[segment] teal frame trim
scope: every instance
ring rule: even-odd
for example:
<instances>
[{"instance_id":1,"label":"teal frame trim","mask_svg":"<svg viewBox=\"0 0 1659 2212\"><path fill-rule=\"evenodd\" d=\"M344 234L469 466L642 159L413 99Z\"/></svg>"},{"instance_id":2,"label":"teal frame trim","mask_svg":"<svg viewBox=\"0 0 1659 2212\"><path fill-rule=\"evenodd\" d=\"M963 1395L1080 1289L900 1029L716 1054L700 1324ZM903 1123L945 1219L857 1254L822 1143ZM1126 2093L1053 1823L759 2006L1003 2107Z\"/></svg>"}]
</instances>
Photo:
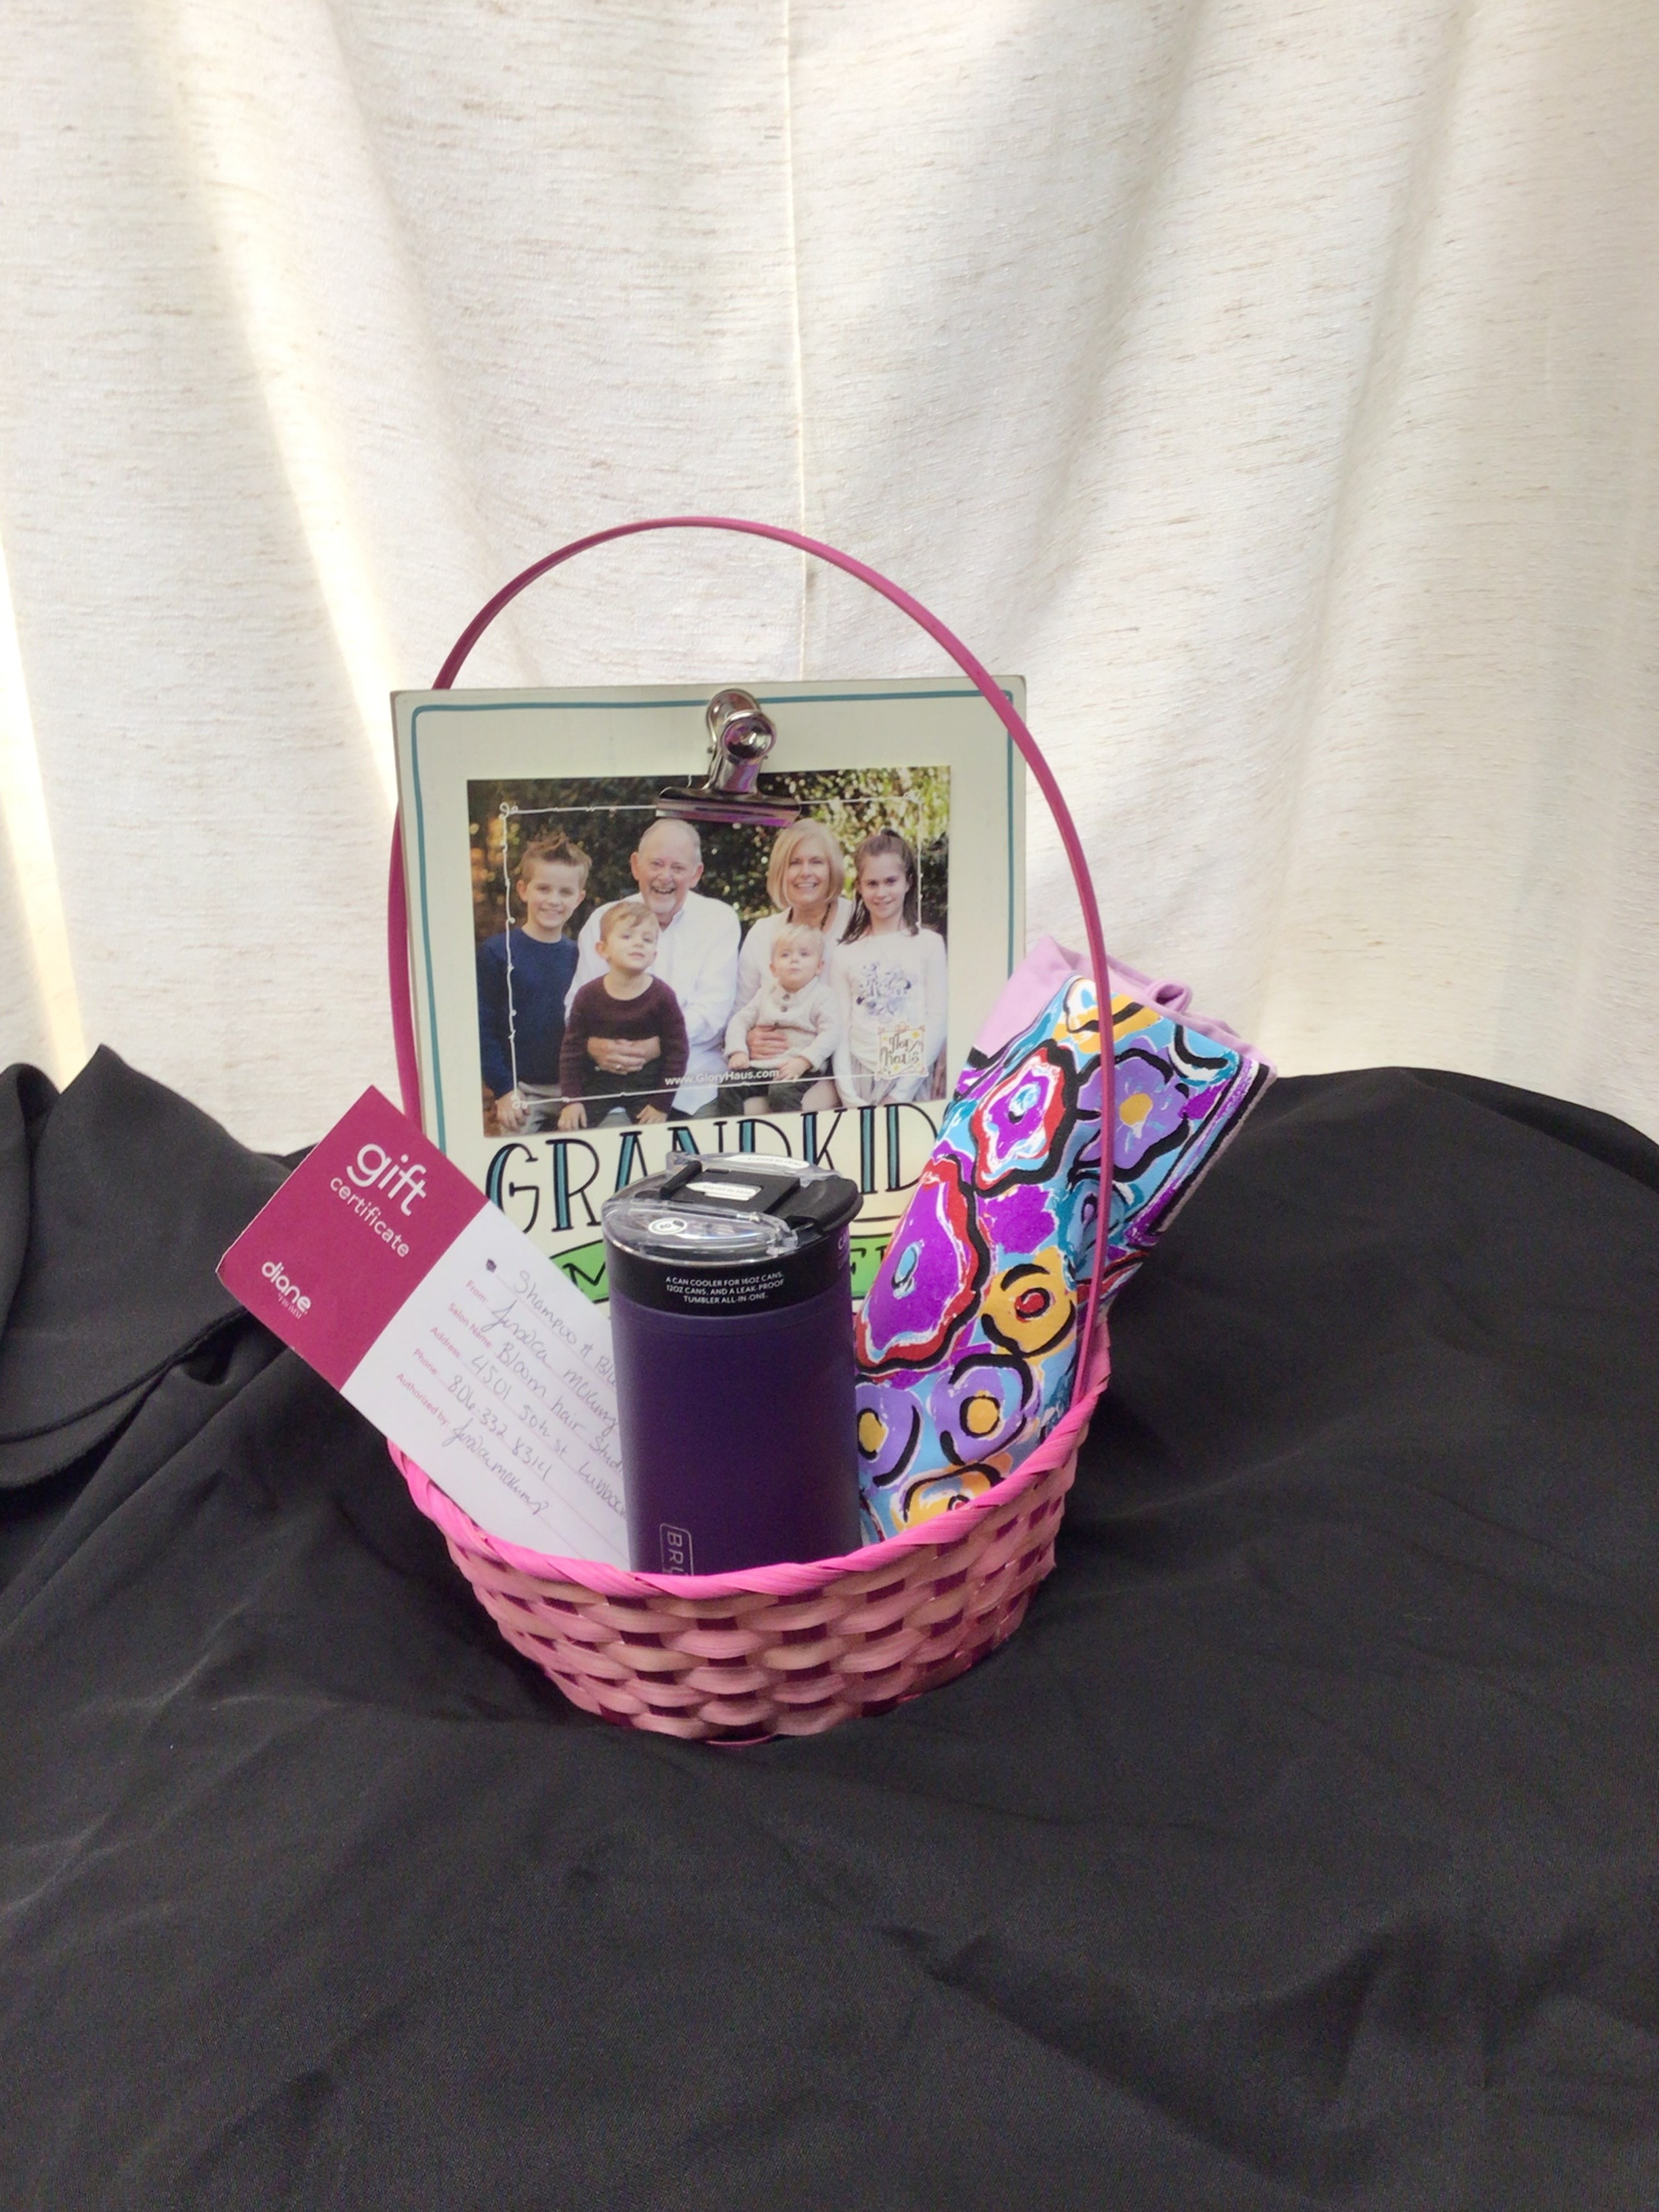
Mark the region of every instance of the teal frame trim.
<instances>
[{"instance_id":1,"label":"teal frame trim","mask_svg":"<svg viewBox=\"0 0 1659 2212\"><path fill-rule=\"evenodd\" d=\"M1014 791L1015 748L1012 738L1005 732L1006 815L1008 823L1007 884L1006 893L1007 936L1006 965L1009 975L1012 974L1015 963L1016 922L1015 918L1015 884L1016 872L1014 825ZM1012 695L1004 693L1012 706Z\"/></svg>"},{"instance_id":2,"label":"teal frame trim","mask_svg":"<svg viewBox=\"0 0 1659 2212\"><path fill-rule=\"evenodd\" d=\"M419 759L419 724L422 715L528 711L625 711L707 706L707 691L690 697L642 700L511 700L428 702L412 709L410 722L410 764L416 814L416 849L421 933L439 1148L447 1152L444 1085L440 1065L438 1024L430 950L423 798ZM977 686L966 683L938 690L812 694L754 694L760 704L873 703L899 700L980 697ZM1013 830L1014 744L1004 732L1008 831L1007 904L1007 958L1009 972L1012 972L1015 939L1014 895L1016 865Z\"/></svg>"},{"instance_id":3,"label":"teal frame trim","mask_svg":"<svg viewBox=\"0 0 1659 2212\"><path fill-rule=\"evenodd\" d=\"M424 978L428 1011L428 1027L437 1122L437 1139L440 1150L447 1152L443 1086L438 1064L438 1030L431 957L426 880L426 848L423 799L418 759L418 738L416 726L420 714L428 710L423 708L414 709L410 723L411 779L414 788L421 935Z\"/></svg>"}]
</instances>

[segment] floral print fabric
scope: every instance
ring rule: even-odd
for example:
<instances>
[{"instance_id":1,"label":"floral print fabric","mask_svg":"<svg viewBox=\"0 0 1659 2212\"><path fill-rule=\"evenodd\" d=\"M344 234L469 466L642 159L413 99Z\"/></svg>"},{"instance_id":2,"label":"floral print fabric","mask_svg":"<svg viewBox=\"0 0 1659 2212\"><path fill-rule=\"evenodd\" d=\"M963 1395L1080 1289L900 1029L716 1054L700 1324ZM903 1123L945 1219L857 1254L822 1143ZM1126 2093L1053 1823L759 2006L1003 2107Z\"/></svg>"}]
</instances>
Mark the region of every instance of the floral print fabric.
<instances>
[{"instance_id":1,"label":"floral print fabric","mask_svg":"<svg viewBox=\"0 0 1659 2212\"><path fill-rule=\"evenodd\" d=\"M995 1056L969 1055L933 1153L858 1316L858 1433L865 1532L869 1541L965 1504L1003 1479L1052 1427L1071 1400L1079 1308L1091 1270L1099 1204L1102 1083L1097 1012L1092 983L1076 976ZM1117 996L1112 1005L1117 1092L1110 1219L1103 1297L1110 1297L1139 1264L1219 1146L1270 1079L1270 1070L1247 1048L1212 1037L1166 1010Z\"/></svg>"}]
</instances>

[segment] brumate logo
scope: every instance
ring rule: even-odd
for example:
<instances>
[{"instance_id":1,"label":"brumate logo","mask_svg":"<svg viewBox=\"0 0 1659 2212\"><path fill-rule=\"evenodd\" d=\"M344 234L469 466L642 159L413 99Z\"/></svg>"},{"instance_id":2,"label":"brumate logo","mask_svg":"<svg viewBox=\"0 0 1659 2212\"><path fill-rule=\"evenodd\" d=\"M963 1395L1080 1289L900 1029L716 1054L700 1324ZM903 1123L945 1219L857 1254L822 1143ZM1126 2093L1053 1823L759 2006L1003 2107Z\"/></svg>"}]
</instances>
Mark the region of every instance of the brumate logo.
<instances>
[{"instance_id":1,"label":"brumate logo","mask_svg":"<svg viewBox=\"0 0 1659 2212\"><path fill-rule=\"evenodd\" d=\"M414 1200L425 1195L423 1162L410 1165L408 1153L400 1154L395 1162L388 1152L378 1146L368 1142L361 1148L355 1162L346 1168L347 1176L362 1190L378 1188L392 1198L401 1197L401 1212L409 1217Z\"/></svg>"},{"instance_id":2,"label":"brumate logo","mask_svg":"<svg viewBox=\"0 0 1659 2212\"><path fill-rule=\"evenodd\" d=\"M309 1297L301 1292L296 1284L284 1272L283 1263L276 1259L265 1263L261 1271L264 1279L270 1281L281 1297L297 1316L302 1316L308 1311L311 1302Z\"/></svg>"}]
</instances>

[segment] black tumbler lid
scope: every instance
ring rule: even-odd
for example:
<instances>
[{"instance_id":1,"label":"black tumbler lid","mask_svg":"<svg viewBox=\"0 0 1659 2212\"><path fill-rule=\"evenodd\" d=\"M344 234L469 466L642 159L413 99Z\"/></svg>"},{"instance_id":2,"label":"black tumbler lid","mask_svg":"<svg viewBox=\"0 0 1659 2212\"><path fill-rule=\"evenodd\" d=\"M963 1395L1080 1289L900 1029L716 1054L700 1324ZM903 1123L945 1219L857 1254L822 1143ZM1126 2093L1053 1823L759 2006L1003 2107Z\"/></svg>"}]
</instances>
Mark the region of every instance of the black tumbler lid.
<instances>
[{"instance_id":1,"label":"black tumbler lid","mask_svg":"<svg viewBox=\"0 0 1659 2212\"><path fill-rule=\"evenodd\" d=\"M641 1258L683 1265L728 1267L784 1257L835 1233L853 1218L861 1201L858 1185L825 1168L780 1155L741 1153L684 1159L609 1199L601 1212L606 1241Z\"/></svg>"}]
</instances>

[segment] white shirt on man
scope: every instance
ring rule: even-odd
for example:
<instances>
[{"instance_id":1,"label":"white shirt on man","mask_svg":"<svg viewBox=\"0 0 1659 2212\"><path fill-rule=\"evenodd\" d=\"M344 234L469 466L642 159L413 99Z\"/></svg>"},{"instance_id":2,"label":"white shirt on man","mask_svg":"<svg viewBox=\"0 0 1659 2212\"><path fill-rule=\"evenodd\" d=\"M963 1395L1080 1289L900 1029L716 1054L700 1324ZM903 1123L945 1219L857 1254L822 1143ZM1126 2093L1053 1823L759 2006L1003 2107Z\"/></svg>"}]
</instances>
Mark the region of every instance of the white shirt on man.
<instances>
[{"instance_id":1,"label":"white shirt on man","mask_svg":"<svg viewBox=\"0 0 1659 2212\"><path fill-rule=\"evenodd\" d=\"M679 1112L690 1113L711 1102L727 1073L724 1048L726 1030L736 1002L740 924L735 910L726 902L691 891L669 924L661 927L652 973L672 990L679 1003L687 1030L689 1053L685 1079L674 1097ZM578 939L578 961L566 1006L582 985L606 971L597 945L602 919L617 900L599 907L582 926Z\"/></svg>"}]
</instances>

